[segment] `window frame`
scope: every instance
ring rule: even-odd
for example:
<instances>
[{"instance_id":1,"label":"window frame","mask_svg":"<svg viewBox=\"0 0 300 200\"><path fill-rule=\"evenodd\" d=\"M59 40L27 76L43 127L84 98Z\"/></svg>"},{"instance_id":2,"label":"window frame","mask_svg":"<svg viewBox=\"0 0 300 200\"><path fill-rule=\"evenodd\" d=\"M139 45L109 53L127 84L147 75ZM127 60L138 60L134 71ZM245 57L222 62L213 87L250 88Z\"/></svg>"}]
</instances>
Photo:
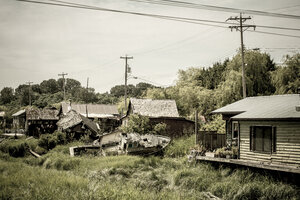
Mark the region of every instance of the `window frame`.
<instances>
[{"instance_id":1,"label":"window frame","mask_svg":"<svg viewBox=\"0 0 300 200\"><path fill-rule=\"evenodd\" d=\"M277 144L276 146L277 140L276 126L268 125L252 125L254 126L250 126L249 143L249 148L251 152L258 153L262 153L271 154L276 153L277 149L276 151ZM256 145L256 137L255 128L258 128L256 127L265 128L271 128L271 133L270 138L271 136L270 143L270 151L265 151L263 147L263 150L257 150ZM262 141L263 145L265 144L265 140L267 139L263 134L263 137ZM265 132L262 133L265 134Z\"/></svg>"},{"instance_id":2,"label":"window frame","mask_svg":"<svg viewBox=\"0 0 300 200\"><path fill-rule=\"evenodd\" d=\"M239 126L239 122L238 121L234 121L232 122L231 133L231 138L234 139L238 139L239 137L239 133L240 135L239 131L240 133ZM234 137L234 133L235 129L234 131L235 125L236 123L237 127L237 131L238 133L236 137Z\"/></svg>"}]
</instances>

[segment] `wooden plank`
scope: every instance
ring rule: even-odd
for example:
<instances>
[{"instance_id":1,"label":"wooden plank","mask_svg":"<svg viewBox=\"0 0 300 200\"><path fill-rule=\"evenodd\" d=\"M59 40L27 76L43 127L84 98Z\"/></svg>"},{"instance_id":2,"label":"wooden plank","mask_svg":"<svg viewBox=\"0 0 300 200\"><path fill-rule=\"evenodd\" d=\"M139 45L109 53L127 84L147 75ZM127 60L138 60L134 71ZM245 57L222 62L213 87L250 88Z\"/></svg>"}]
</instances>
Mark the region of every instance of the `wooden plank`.
<instances>
[{"instance_id":1,"label":"wooden plank","mask_svg":"<svg viewBox=\"0 0 300 200\"><path fill-rule=\"evenodd\" d=\"M262 162L252 161L246 161L239 159L232 159L218 158L214 158L202 156L197 156L196 159L198 161L208 161L222 163L232 164L245 166L257 168L272 170L279 171L294 173L300 174L300 169L294 166L290 166L277 164L267 164Z\"/></svg>"}]
</instances>

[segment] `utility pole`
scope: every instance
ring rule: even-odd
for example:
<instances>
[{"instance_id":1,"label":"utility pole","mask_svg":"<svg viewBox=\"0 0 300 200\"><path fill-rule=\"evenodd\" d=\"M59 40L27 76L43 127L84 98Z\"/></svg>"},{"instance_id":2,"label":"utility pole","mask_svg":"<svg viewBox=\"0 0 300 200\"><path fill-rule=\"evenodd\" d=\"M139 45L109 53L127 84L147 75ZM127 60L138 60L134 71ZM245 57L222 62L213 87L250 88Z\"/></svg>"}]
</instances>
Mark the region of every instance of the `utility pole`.
<instances>
[{"instance_id":1,"label":"utility pole","mask_svg":"<svg viewBox=\"0 0 300 200\"><path fill-rule=\"evenodd\" d=\"M86 103L86 116L88 119L88 109L87 100ZM88 89L89 80L89 76L87 79L87 85L86 90L87 88L87 93L90 92L88 91L89 87ZM88 94L87 94L87 98L88 98Z\"/></svg>"},{"instance_id":2,"label":"utility pole","mask_svg":"<svg viewBox=\"0 0 300 200\"><path fill-rule=\"evenodd\" d=\"M243 94L243 98L246 98L246 91L245 74L245 70L244 55L244 51L243 36L243 32L247 30L249 28L254 28L255 31L256 26L254 25L243 25L243 24L246 20L250 20L252 18L250 17L242 17L242 13L240 13L240 17L230 17L225 21L234 20L239 22L239 25L235 26L229 26L229 27L231 30L236 29L236 31L240 31L241 37L241 48L242 66L242 78Z\"/></svg>"},{"instance_id":3,"label":"utility pole","mask_svg":"<svg viewBox=\"0 0 300 200\"><path fill-rule=\"evenodd\" d=\"M63 80L63 86L64 98L64 102L66 100L65 97L65 76L69 74L62 72L62 74L58 74L58 76L62 76Z\"/></svg>"},{"instance_id":4,"label":"utility pole","mask_svg":"<svg viewBox=\"0 0 300 200\"><path fill-rule=\"evenodd\" d=\"M29 106L31 106L31 84L34 82L29 81L25 83L28 84L29 88L28 87L29 94L28 92L29 96Z\"/></svg>"},{"instance_id":5,"label":"utility pole","mask_svg":"<svg viewBox=\"0 0 300 200\"><path fill-rule=\"evenodd\" d=\"M122 56L119 58L124 59L125 59L125 96L124 94L125 98L124 96L125 104L125 109L127 109L127 80L128 66L128 59L133 59L133 57L130 57L126 55L124 57Z\"/></svg>"}]
</instances>

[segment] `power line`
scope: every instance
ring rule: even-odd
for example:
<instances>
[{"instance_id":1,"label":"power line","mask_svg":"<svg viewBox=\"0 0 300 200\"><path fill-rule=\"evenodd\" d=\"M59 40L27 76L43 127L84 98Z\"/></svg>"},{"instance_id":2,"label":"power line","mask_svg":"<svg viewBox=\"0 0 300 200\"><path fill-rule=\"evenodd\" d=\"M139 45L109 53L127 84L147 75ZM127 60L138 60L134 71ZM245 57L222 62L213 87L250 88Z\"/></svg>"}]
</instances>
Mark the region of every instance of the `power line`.
<instances>
[{"instance_id":1,"label":"power line","mask_svg":"<svg viewBox=\"0 0 300 200\"><path fill-rule=\"evenodd\" d=\"M29 95L29 106L31 106L31 84L34 82L29 81L25 83L28 84L29 88L28 87Z\"/></svg>"},{"instance_id":2,"label":"power line","mask_svg":"<svg viewBox=\"0 0 300 200\"><path fill-rule=\"evenodd\" d=\"M66 100L65 95L65 76L69 74L62 72L62 74L58 74L58 76L62 76L63 80L63 93L64 97L63 95L64 98L64 102Z\"/></svg>"},{"instance_id":3,"label":"power line","mask_svg":"<svg viewBox=\"0 0 300 200\"><path fill-rule=\"evenodd\" d=\"M250 28L254 28L255 31L256 26L252 25L243 25L243 24L246 20L250 20L252 18L250 17L242 17L242 13L241 12L239 17L231 17L225 21L230 20L232 20L239 21L240 25L238 26L229 26L232 32L232 29L237 29L235 30L240 31L241 35L241 47L242 65L242 76L243 94L243 98L246 98L246 91L245 74L245 70L244 55L244 51L243 36L243 32L248 29Z\"/></svg>"},{"instance_id":4,"label":"power line","mask_svg":"<svg viewBox=\"0 0 300 200\"><path fill-rule=\"evenodd\" d=\"M52 3L48 2L44 2L28 0L16 0L18 1L41 4L56 6L68 7L75 8L93 10L103 11L114 12L119 13L136 15L143 16L158 18L168 20L176 21L194 24L217 27L222 28L226 28L228 27L219 25L211 24L206 24L209 23L216 23L229 25L229 24L233 25L237 25L233 23L221 22L222 21L207 20L191 18L179 17L163 15L148 14L144 13L125 11L119 10L109 9L81 4L76 4L63 1L59 1L51 0L57 2L65 3L67 4ZM270 32L256 31L258 33L268 34L272 35L283 36L289 37L300 38L300 36L284 34ZM291 28L281 27L281 30L285 28L289 30L293 28ZM205 23L199 23L201 22L207 22Z\"/></svg>"},{"instance_id":5,"label":"power line","mask_svg":"<svg viewBox=\"0 0 300 200\"><path fill-rule=\"evenodd\" d=\"M255 10L241 9L234 8L230 7L225 7L208 5L204 4L199 4L188 2L179 1L171 0L129 0L132 1L146 3L152 4L165 5L169 6L180 7L198 9L210 10L228 12L242 13L246 13L256 15L266 16L275 17L287 18L296 19L300 19L300 16L296 15L283 14L279 13L274 13L262 11Z\"/></svg>"},{"instance_id":6,"label":"power line","mask_svg":"<svg viewBox=\"0 0 300 200\"><path fill-rule=\"evenodd\" d=\"M125 103L125 109L127 109L127 82L128 66L128 59L132 59L134 58L126 55L124 57L122 56L119 58L124 59L125 59L125 93L124 97Z\"/></svg>"}]
</instances>

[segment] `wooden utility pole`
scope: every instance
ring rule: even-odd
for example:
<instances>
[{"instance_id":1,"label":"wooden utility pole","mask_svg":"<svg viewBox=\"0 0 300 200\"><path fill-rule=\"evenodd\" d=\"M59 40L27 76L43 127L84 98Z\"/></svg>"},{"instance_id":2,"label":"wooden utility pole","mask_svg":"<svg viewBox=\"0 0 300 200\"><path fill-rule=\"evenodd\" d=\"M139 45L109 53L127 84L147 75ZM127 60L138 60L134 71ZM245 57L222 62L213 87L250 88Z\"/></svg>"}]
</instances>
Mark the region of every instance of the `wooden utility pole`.
<instances>
[{"instance_id":1,"label":"wooden utility pole","mask_svg":"<svg viewBox=\"0 0 300 200\"><path fill-rule=\"evenodd\" d=\"M34 83L29 81L25 83L28 84L29 88L28 87L29 94L28 92L29 96L29 106L31 106L31 84Z\"/></svg>"},{"instance_id":2,"label":"wooden utility pole","mask_svg":"<svg viewBox=\"0 0 300 200\"><path fill-rule=\"evenodd\" d=\"M89 92L89 87L88 89L89 82L89 78L87 78L87 85L86 90L87 88L87 93L90 93ZM86 103L86 116L88 119L88 109L87 100ZM88 98L88 94L87 95Z\"/></svg>"},{"instance_id":3,"label":"wooden utility pole","mask_svg":"<svg viewBox=\"0 0 300 200\"><path fill-rule=\"evenodd\" d=\"M198 111L196 107L195 114L195 145L197 145L198 135Z\"/></svg>"},{"instance_id":4,"label":"wooden utility pole","mask_svg":"<svg viewBox=\"0 0 300 200\"><path fill-rule=\"evenodd\" d=\"M239 22L239 25L235 26L229 26L232 32L232 29L236 29L236 31L240 31L241 37L241 48L242 66L242 78L243 94L243 98L246 98L246 91L245 74L245 70L244 55L244 51L243 36L243 32L247 30L249 28L254 28L255 31L256 26L254 25L243 25L243 24L246 20L250 20L252 18L250 17L242 17L242 13L240 13L240 17L230 17L225 21L234 20Z\"/></svg>"},{"instance_id":5,"label":"wooden utility pole","mask_svg":"<svg viewBox=\"0 0 300 200\"><path fill-rule=\"evenodd\" d=\"M126 55L124 57L122 56L119 58L124 59L125 59L125 92L124 96L125 106L125 111L127 108L127 81L128 65L128 59L133 59L133 57L130 57Z\"/></svg>"},{"instance_id":6,"label":"wooden utility pole","mask_svg":"<svg viewBox=\"0 0 300 200\"><path fill-rule=\"evenodd\" d=\"M65 95L65 76L69 74L62 72L62 74L58 74L58 76L62 76L63 80L63 86L64 98L64 102L66 100Z\"/></svg>"}]
</instances>

